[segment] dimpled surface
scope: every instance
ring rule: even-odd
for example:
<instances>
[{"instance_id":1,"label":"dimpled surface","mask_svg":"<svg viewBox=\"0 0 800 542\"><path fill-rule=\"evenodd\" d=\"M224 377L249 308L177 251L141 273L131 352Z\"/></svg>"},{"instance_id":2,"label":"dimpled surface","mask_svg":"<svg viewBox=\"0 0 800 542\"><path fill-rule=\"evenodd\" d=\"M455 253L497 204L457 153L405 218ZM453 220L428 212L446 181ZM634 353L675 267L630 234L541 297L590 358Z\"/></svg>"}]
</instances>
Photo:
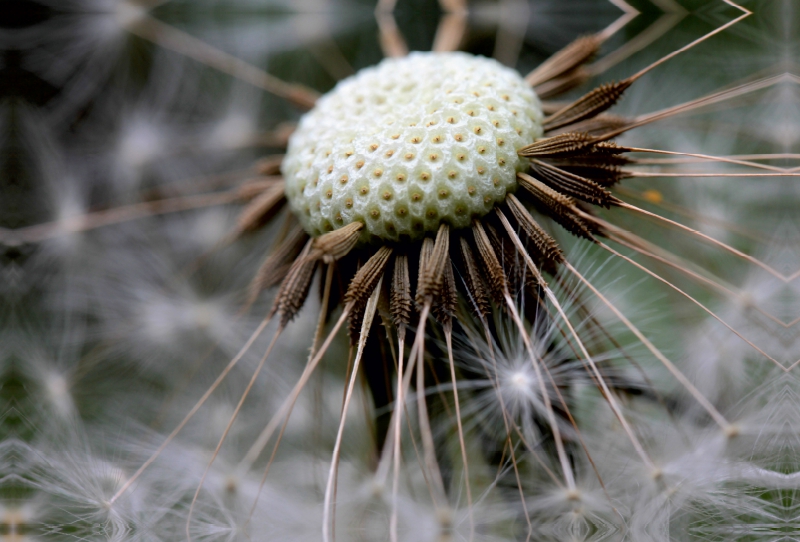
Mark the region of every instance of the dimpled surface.
<instances>
[{"instance_id":1,"label":"dimpled surface","mask_svg":"<svg viewBox=\"0 0 800 542\"><path fill-rule=\"evenodd\" d=\"M422 237L425 232L436 231L443 221L458 229L469 226L473 217L485 215L516 186L515 173L525 168L528 162L517 155L517 150L542 135L542 108L536 95L519 74L490 59L459 53L414 53L404 58L388 59L345 80L320 99L314 109L305 115L291 138L281 171L286 179L286 193L292 209L313 237L356 221L365 223L361 241L390 241Z\"/></svg>"}]
</instances>

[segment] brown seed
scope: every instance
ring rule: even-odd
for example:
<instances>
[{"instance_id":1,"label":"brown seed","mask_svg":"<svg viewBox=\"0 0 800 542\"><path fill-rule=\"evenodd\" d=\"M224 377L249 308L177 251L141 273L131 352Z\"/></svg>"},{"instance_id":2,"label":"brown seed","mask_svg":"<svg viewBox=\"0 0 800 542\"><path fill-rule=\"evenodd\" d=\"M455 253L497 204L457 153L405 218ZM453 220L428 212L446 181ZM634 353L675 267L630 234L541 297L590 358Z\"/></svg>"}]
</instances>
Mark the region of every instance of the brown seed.
<instances>
[{"instance_id":1,"label":"brown seed","mask_svg":"<svg viewBox=\"0 0 800 542\"><path fill-rule=\"evenodd\" d=\"M410 283L408 265L408 257L404 254L398 254L395 259L393 275L390 291L390 311L394 325L398 328L398 334L402 340L405 335L405 329L410 322L412 306L412 301L410 291Z\"/></svg>"},{"instance_id":2,"label":"brown seed","mask_svg":"<svg viewBox=\"0 0 800 542\"><path fill-rule=\"evenodd\" d=\"M321 236L313 240L312 249L310 257L322 259L326 264L340 259L348 254L355 246L360 236L360 232L363 227L361 222L356 221L340 229Z\"/></svg>"},{"instance_id":3,"label":"brown seed","mask_svg":"<svg viewBox=\"0 0 800 542\"><path fill-rule=\"evenodd\" d=\"M472 309L482 318L489 314L491 307L484 285L482 281L480 272L473 253L466 238L462 236L460 239L462 257L465 271L462 275L472 303Z\"/></svg>"},{"instance_id":4,"label":"brown seed","mask_svg":"<svg viewBox=\"0 0 800 542\"><path fill-rule=\"evenodd\" d=\"M372 294L378 282L383 275L386 265L392 253L392 248L385 246L381 246L376 252L357 272L349 284L348 289L344 297L345 304L352 304L352 311L357 312L363 308L369 298Z\"/></svg>"}]
</instances>

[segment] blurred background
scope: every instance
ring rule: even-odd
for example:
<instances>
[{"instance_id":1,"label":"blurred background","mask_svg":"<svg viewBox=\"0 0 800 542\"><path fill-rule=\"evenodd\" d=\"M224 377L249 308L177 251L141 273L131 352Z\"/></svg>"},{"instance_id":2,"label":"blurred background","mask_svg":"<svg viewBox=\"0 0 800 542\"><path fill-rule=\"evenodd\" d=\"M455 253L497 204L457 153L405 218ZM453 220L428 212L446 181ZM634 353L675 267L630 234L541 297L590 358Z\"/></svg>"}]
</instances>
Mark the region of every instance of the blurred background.
<instances>
[{"instance_id":1,"label":"blurred background","mask_svg":"<svg viewBox=\"0 0 800 542\"><path fill-rule=\"evenodd\" d=\"M262 337L154 463L112 505L108 502L164 441L243 345L271 306L271 293L242 313L248 287L280 225L226 243L241 208L230 190L255 177L266 157L279 154L302 111L274 92L269 75L325 93L357 70L378 63L391 47L429 51L438 40L454 39L460 50L495 58L525 74L580 35L610 31L588 81L568 96L577 97L599 83L622 79L743 15L737 5L720 0L545 0L450 3L433 0L400 0L394 5L355 0L142 0L11 0L0 7L0 266L0 540L177 540L185 537L187 510L212 453L270 337ZM800 189L793 173L800 169L800 101L797 97L800 9L792 0L737 2L752 14L654 69L634 85L613 112L633 118L713 95L705 103L623 135L621 145L723 157L728 161L658 155L641 170L660 175L625 180L617 195L732 246L738 255L678 229L618 209L602 214L682 262L682 269L650 259L648 266L719 315L727 327L665 283L561 231L555 232L571 260L623 311L737 429L737 437L724 436L640 341L599 306L596 313L643 368L656 397L630 396L625 405L664 478L645 473L596 389L575 384L576 416L595 465L579 470L580 504L565 499L531 459L523 469L524 487L510 486L505 472L481 456L479 436L474 435L478 533L469 533L462 496L454 489L452 518L433 513L410 451L400 513L401 540L793 540L800 537L800 432L799 337ZM272 361L260 375L205 481L188 528L195 540L319 540L322 495L339 417L347 362L347 339L335 343L321 371L301 397L266 483L260 488L266 453L250 461L246 453L301 374L319 307L314 300L284 334ZM369 399L363 389L348 423L339 482L337 537L341 540L387 540L388 505L377 472ZM445 457L459 458L457 444Z\"/></svg>"}]
</instances>

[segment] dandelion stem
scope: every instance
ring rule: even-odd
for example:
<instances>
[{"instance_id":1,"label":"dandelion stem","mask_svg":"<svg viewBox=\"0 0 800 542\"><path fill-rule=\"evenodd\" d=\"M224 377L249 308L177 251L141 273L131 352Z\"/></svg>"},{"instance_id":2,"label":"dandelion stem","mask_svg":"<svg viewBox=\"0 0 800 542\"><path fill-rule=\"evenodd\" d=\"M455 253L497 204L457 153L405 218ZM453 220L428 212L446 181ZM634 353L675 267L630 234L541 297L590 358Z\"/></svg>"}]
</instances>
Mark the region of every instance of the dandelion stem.
<instances>
[{"instance_id":1,"label":"dandelion stem","mask_svg":"<svg viewBox=\"0 0 800 542\"><path fill-rule=\"evenodd\" d=\"M431 308L431 302L426 302L420 314L419 327L415 339L417 403L420 430L423 446L423 453L425 465L433 481L438 496L446 495L442 478L435 455L435 447L432 435L425 398L424 367L424 342L426 322Z\"/></svg>"},{"instance_id":2,"label":"dandelion stem","mask_svg":"<svg viewBox=\"0 0 800 542\"><path fill-rule=\"evenodd\" d=\"M619 310L596 288L575 269L569 262L564 261L566 268L591 290L623 323L667 369L687 390L708 413L712 418L729 436L736 433L735 429L686 377L678 370L676 366L663 355Z\"/></svg>"},{"instance_id":3,"label":"dandelion stem","mask_svg":"<svg viewBox=\"0 0 800 542\"><path fill-rule=\"evenodd\" d=\"M294 387L287 398L259 435L239 465L252 464L264 448L276 429L279 422L292 408L300 393L321 360L339 330L350 314L353 304L347 304L344 309L339 319L327 336L325 341L311 361L307 365Z\"/></svg>"},{"instance_id":4,"label":"dandelion stem","mask_svg":"<svg viewBox=\"0 0 800 542\"><path fill-rule=\"evenodd\" d=\"M445 336L448 353L449 366L453 389L458 434L464 468L464 476L468 508L468 513L471 537L474 536L475 527L472 507L473 507L466 447L461 417L460 403L458 393L452 346L452 331L449 329L445 329Z\"/></svg>"},{"instance_id":5,"label":"dandelion stem","mask_svg":"<svg viewBox=\"0 0 800 542\"><path fill-rule=\"evenodd\" d=\"M320 313L315 333L313 342L311 346L306 366L309 365L317 351L317 346L321 338L327 313L333 276L334 264L329 264L327 268L322 302L320 308ZM244 527L245 531L251 520L256 509L259 497L267 478L271 466L277 453L278 448L290 418L295 403L293 401L285 417L271 455L264 470L259 484L259 488ZM237 467L237 472L244 473L250 468L257 455L253 456L248 455L241 461Z\"/></svg>"},{"instance_id":6,"label":"dandelion stem","mask_svg":"<svg viewBox=\"0 0 800 542\"><path fill-rule=\"evenodd\" d=\"M264 319L235 357L232 359L198 401L178 425L168 436L155 452L151 456L120 488L109 501L109 504L113 504L138 478L155 460L163 451L166 447L183 428L221 383L229 373L249 349L271 320L271 315Z\"/></svg>"},{"instance_id":7,"label":"dandelion stem","mask_svg":"<svg viewBox=\"0 0 800 542\"><path fill-rule=\"evenodd\" d=\"M723 325L759 353L779 367L780 369L785 371L784 366L779 362L745 337L712 311L693 297L668 281L630 258L621 254L601 241L597 240L597 244L609 252L633 265L673 289L680 294L685 297Z\"/></svg>"},{"instance_id":8,"label":"dandelion stem","mask_svg":"<svg viewBox=\"0 0 800 542\"><path fill-rule=\"evenodd\" d=\"M361 327L357 352L343 405L341 417L333 452L330 470L326 487L323 507L322 530L323 541L327 542L335 537L335 517L332 517L332 508L335 500L334 489L336 483L341 446L348 408L351 400L360 363L374 315L376 311L383 278L380 278L367 303Z\"/></svg>"},{"instance_id":9,"label":"dandelion stem","mask_svg":"<svg viewBox=\"0 0 800 542\"><path fill-rule=\"evenodd\" d=\"M163 23L148 15L137 20L127 28L129 32L167 49L177 52L276 95L285 99L304 109L312 109L318 96L316 92L300 85L287 83L236 57L211 46L200 40L178 29Z\"/></svg>"},{"instance_id":10,"label":"dandelion stem","mask_svg":"<svg viewBox=\"0 0 800 542\"><path fill-rule=\"evenodd\" d=\"M634 80L638 79L658 66L670 60L676 56L686 51L707 40L716 34L720 33L744 19L752 15L752 12L745 8L736 4L730 0L721 0L725 3L743 12L740 16L734 19L686 45L662 57L633 75L630 79Z\"/></svg>"},{"instance_id":11,"label":"dandelion stem","mask_svg":"<svg viewBox=\"0 0 800 542\"><path fill-rule=\"evenodd\" d=\"M186 531L187 541L191 541L190 528L190 524L194 508L205 480L211 467L217 456L235 420L266 362L273 348L281 334L284 328L279 327L260 361L231 416L229 421L205 469L196 489L187 514L186 527Z\"/></svg>"},{"instance_id":12,"label":"dandelion stem","mask_svg":"<svg viewBox=\"0 0 800 542\"><path fill-rule=\"evenodd\" d=\"M624 202L618 202L617 205L623 208L629 209L664 222L702 238L719 247L735 255L760 267L777 278L786 281L787 277L757 259L742 252L697 230L688 227L680 223L661 216Z\"/></svg>"}]
</instances>

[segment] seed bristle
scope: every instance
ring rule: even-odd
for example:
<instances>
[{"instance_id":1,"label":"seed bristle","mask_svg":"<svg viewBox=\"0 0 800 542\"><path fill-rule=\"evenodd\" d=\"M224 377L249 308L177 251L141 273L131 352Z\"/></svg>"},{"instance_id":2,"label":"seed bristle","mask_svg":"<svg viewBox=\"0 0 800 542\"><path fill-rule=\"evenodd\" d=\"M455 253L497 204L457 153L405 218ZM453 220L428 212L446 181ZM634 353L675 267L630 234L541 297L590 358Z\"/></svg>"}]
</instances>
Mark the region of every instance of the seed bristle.
<instances>
[{"instance_id":1,"label":"seed bristle","mask_svg":"<svg viewBox=\"0 0 800 542\"><path fill-rule=\"evenodd\" d=\"M263 262L249 286L247 305L251 305L261 292L278 284L285 278L294 260L308 240L308 236L302 228L297 224L278 245L275 249Z\"/></svg>"},{"instance_id":2,"label":"seed bristle","mask_svg":"<svg viewBox=\"0 0 800 542\"><path fill-rule=\"evenodd\" d=\"M237 232L241 233L251 231L258 229L266 224L282 206L286 202L285 193L285 182L282 180L271 182L269 187L246 206L239 216Z\"/></svg>"},{"instance_id":3,"label":"seed bristle","mask_svg":"<svg viewBox=\"0 0 800 542\"><path fill-rule=\"evenodd\" d=\"M595 34L582 37L577 39L555 54L526 76L525 80L530 85L536 87L557 78L561 78L588 62L596 55L603 41L601 36Z\"/></svg>"},{"instance_id":4,"label":"seed bristle","mask_svg":"<svg viewBox=\"0 0 800 542\"><path fill-rule=\"evenodd\" d=\"M472 226L473 235L479 256L485 267L485 275L489 287L489 291L494 301L500 306L504 306L505 302L505 296L508 290L506 276L483 226L478 220L474 220Z\"/></svg>"},{"instance_id":5,"label":"seed bristle","mask_svg":"<svg viewBox=\"0 0 800 542\"><path fill-rule=\"evenodd\" d=\"M545 119L544 126L546 132L571 125L599 114L610 108L619 100L625 90L632 84L632 80L627 79L622 81L599 86L572 103Z\"/></svg>"},{"instance_id":6,"label":"seed bristle","mask_svg":"<svg viewBox=\"0 0 800 542\"><path fill-rule=\"evenodd\" d=\"M450 262L449 255L449 225L442 223L437 233L435 242L431 242L430 237L424 240L420 258L420 267L415 300L420 309L427 304L432 304L434 299L441 294L445 276L445 266Z\"/></svg>"},{"instance_id":7,"label":"seed bristle","mask_svg":"<svg viewBox=\"0 0 800 542\"><path fill-rule=\"evenodd\" d=\"M452 330L452 320L455 314L458 303L458 299L453 270L452 261L448 256L445 261L442 286L439 295L434 298L431 310L434 317L444 326L445 330Z\"/></svg>"},{"instance_id":8,"label":"seed bristle","mask_svg":"<svg viewBox=\"0 0 800 542\"><path fill-rule=\"evenodd\" d=\"M392 248L386 246L382 246L371 256L363 266L361 266L349 283L348 289L344 297L344 304L352 304L354 313L362 310L366 304L376 285L383 275L387 263L392 253Z\"/></svg>"},{"instance_id":9,"label":"seed bristle","mask_svg":"<svg viewBox=\"0 0 800 542\"><path fill-rule=\"evenodd\" d=\"M520 201L512 194L508 194L506 198L506 202L513 216L522 229L533 243L536 248L541 259L545 263L544 267L554 268L563 261L564 257L563 253L557 243L536 221Z\"/></svg>"},{"instance_id":10,"label":"seed bristle","mask_svg":"<svg viewBox=\"0 0 800 542\"><path fill-rule=\"evenodd\" d=\"M255 169L259 175L263 175L267 176L272 175L280 175L280 168L284 159L284 155L268 156L260 160L255 165Z\"/></svg>"},{"instance_id":11,"label":"seed bristle","mask_svg":"<svg viewBox=\"0 0 800 542\"><path fill-rule=\"evenodd\" d=\"M612 164L604 164L599 161L595 164L578 161L571 163L566 162L563 164L557 164L561 170L593 181L604 187L610 187L616 184L623 179L630 177L630 174L621 170L618 165Z\"/></svg>"},{"instance_id":12,"label":"seed bristle","mask_svg":"<svg viewBox=\"0 0 800 542\"><path fill-rule=\"evenodd\" d=\"M409 272L408 265L408 256L403 253L396 255L394 265L393 275L390 290L390 311L393 323L398 328L398 335L404 337L406 328L410 322L410 318L413 307L413 301L411 297Z\"/></svg>"},{"instance_id":13,"label":"seed bristle","mask_svg":"<svg viewBox=\"0 0 800 542\"><path fill-rule=\"evenodd\" d=\"M530 158L537 157L541 158L550 157L570 156L576 154L584 152L594 146L595 139L587 133L583 132L568 132L551 137L544 138L522 148L518 151L518 155Z\"/></svg>"},{"instance_id":14,"label":"seed bristle","mask_svg":"<svg viewBox=\"0 0 800 542\"><path fill-rule=\"evenodd\" d=\"M531 163L531 168L544 183L564 194L606 208L610 207L613 198L612 194L594 181L559 168L535 158Z\"/></svg>"},{"instance_id":15,"label":"seed bristle","mask_svg":"<svg viewBox=\"0 0 800 542\"><path fill-rule=\"evenodd\" d=\"M362 222L356 221L341 228L318 237L314 241L314 252L315 256L320 258L326 263L330 263L339 259L345 256L354 248L360 237L360 231L364 226Z\"/></svg>"},{"instance_id":16,"label":"seed bristle","mask_svg":"<svg viewBox=\"0 0 800 542\"><path fill-rule=\"evenodd\" d=\"M527 174L518 172L517 177L520 185L532 196L535 205L545 214L549 216L572 234L588 240L593 240L592 227L583 220L574 212L575 202L571 197L562 194Z\"/></svg>"},{"instance_id":17,"label":"seed bristle","mask_svg":"<svg viewBox=\"0 0 800 542\"><path fill-rule=\"evenodd\" d=\"M490 302L473 253L466 238L462 236L460 239L461 254L464 265L463 272L463 277L466 289L472 301L471 309L484 321L491 311Z\"/></svg>"},{"instance_id":18,"label":"seed bristle","mask_svg":"<svg viewBox=\"0 0 800 542\"><path fill-rule=\"evenodd\" d=\"M300 256L295 260L280 287L271 312L279 314L281 327L285 327L297 314L302 307L308 295L311 282L319 260L311 256L313 240L309 240Z\"/></svg>"},{"instance_id":19,"label":"seed bristle","mask_svg":"<svg viewBox=\"0 0 800 542\"><path fill-rule=\"evenodd\" d=\"M592 75L590 71L583 67L580 67L562 76L533 87L540 99L547 99L561 95L585 83Z\"/></svg>"}]
</instances>

